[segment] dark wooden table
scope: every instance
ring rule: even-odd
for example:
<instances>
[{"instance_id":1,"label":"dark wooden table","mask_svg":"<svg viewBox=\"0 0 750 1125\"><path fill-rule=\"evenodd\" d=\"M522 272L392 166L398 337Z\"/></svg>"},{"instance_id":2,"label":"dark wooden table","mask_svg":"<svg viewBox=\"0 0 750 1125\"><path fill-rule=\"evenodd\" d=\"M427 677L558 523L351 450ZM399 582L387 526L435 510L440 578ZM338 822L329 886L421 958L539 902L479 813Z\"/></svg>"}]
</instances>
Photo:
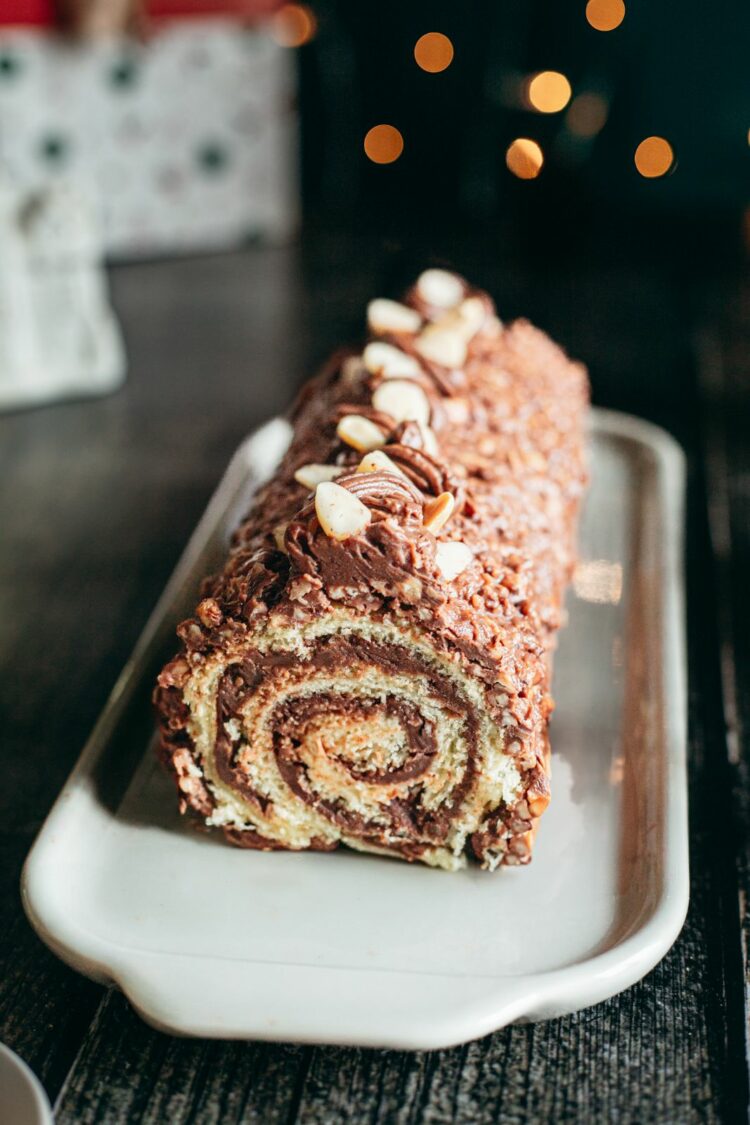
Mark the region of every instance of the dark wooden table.
<instances>
[{"instance_id":1,"label":"dark wooden table","mask_svg":"<svg viewBox=\"0 0 750 1125\"><path fill-rule=\"evenodd\" d=\"M62 965L35 937L22 913L17 886L22 862L232 450L249 429L284 406L298 382L333 345L357 333L365 299L422 266L419 238L391 240L360 234L344 240L318 235L295 249L254 249L228 256L121 267L113 271L113 293L127 336L131 370L126 388L111 398L40 409L0 418L0 688L2 783L0 787L0 1038L17 1050L43 1079L62 1125L75 1123L394 1122L724 1122L744 1120L748 1110L742 890L747 888L747 748L750 714L750 580L750 290L733 266L703 274L658 244L652 252L498 258L491 244L444 240L443 250L496 295L502 316L528 314L590 365L596 402L647 416L672 431L687 450L690 468L688 537L692 899L686 927L670 954L646 979L622 995L587 1011L543 1024L515 1026L451 1051L412 1053L181 1040L156 1032L142 1023L119 993L94 985Z\"/></svg>"}]
</instances>

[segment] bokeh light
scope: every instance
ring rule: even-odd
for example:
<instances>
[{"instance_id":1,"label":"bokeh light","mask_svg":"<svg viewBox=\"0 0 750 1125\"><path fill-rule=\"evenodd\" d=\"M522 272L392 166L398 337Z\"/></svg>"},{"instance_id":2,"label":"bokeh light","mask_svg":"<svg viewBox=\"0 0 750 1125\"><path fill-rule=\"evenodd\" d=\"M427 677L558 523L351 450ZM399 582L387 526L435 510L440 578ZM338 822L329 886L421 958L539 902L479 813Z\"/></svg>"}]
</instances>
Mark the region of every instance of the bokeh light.
<instances>
[{"instance_id":1,"label":"bokeh light","mask_svg":"<svg viewBox=\"0 0 750 1125\"><path fill-rule=\"evenodd\" d=\"M570 83L564 74L554 71L543 71L534 75L528 82L526 90L526 97L530 106L541 113L552 113L559 112L568 104L572 93Z\"/></svg>"},{"instance_id":2,"label":"bokeh light","mask_svg":"<svg viewBox=\"0 0 750 1125\"><path fill-rule=\"evenodd\" d=\"M270 28L272 37L283 47L296 48L304 45L313 39L317 30L317 20L311 9L305 4L285 4L274 14Z\"/></svg>"},{"instance_id":3,"label":"bokeh light","mask_svg":"<svg viewBox=\"0 0 750 1125\"><path fill-rule=\"evenodd\" d=\"M571 133L578 137L587 138L594 136L601 130L606 122L608 111L608 104L606 99L599 94L592 92L586 92L577 96L572 102L565 118L567 127Z\"/></svg>"},{"instance_id":4,"label":"bokeh light","mask_svg":"<svg viewBox=\"0 0 750 1125\"><path fill-rule=\"evenodd\" d=\"M511 143L506 152L506 164L509 170L520 179L528 180L535 179L541 171L544 161L544 156L541 148L537 142L528 138L517 138Z\"/></svg>"},{"instance_id":5,"label":"bokeh light","mask_svg":"<svg viewBox=\"0 0 750 1125\"><path fill-rule=\"evenodd\" d=\"M454 58L454 49L451 40L444 34L437 32L430 32L421 36L416 43L414 49L414 56L418 66L425 71L431 73L438 73L448 68Z\"/></svg>"},{"instance_id":6,"label":"bokeh light","mask_svg":"<svg viewBox=\"0 0 750 1125\"><path fill-rule=\"evenodd\" d=\"M656 136L647 137L637 146L634 156L634 161L639 174L646 178L657 178L665 175L673 167L674 159L674 152L668 141L662 137Z\"/></svg>"},{"instance_id":7,"label":"bokeh light","mask_svg":"<svg viewBox=\"0 0 750 1125\"><path fill-rule=\"evenodd\" d=\"M379 124L371 128L367 133L364 140L364 149L368 158L375 163L382 164L392 163L400 157L403 151L404 143L402 135L396 127L388 124Z\"/></svg>"},{"instance_id":8,"label":"bokeh light","mask_svg":"<svg viewBox=\"0 0 750 1125\"><path fill-rule=\"evenodd\" d=\"M623 0L588 0L586 8L586 18L591 27L599 31L606 32L616 29L624 21L626 10Z\"/></svg>"}]
</instances>

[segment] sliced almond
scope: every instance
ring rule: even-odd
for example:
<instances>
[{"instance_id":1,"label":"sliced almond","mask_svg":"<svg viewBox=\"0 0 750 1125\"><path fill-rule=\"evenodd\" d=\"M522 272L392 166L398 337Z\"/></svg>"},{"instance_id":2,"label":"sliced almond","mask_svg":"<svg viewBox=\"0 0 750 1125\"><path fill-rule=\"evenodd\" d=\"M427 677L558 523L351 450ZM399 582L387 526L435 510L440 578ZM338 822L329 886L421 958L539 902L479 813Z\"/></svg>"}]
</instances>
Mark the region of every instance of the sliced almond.
<instances>
[{"instance_id":1,"label":"sliced almond","mask_svg":"<svg viewBox=\"0 0 750 1125\"><path fill-rule=\"evenodd\" d=\"M378 374L385 379L418 376L421 371L418 361L413 357L408 355L395 346L379 341L374 341L366 346L363 355L363 359L366 369L373 374Z\"/></svg>"},{"instance_id":2,"label":"sliced almond","mask_svg":"<svg viewBox=\"0 0 750 1125\"><path fill-rule=\"evenodd\" d=\"M334 482L324 482L318 485L315 495L315 510L321 528L328 537L338 540L344 540L361 533L369 525L371 518L370 510L351 492Z\"/></svg>"},{"instance_id":3,"label":"sliced almond","mask_svg":"<svg viewBox=\"0 0 750 1125\"><path fill-rule=\"evenodd\" d=\"M457 309L459 323L466 338L471 339L483 326L487 319L487 308L480 297L471 297L463 300Z\"/></svg>"},{"instance_id":4,"label":"sliced almond","mask_svg":"<svg viewBox=\"0 0 750 1125\"><path fill-rule=\"evenodd\" d=\"M429 423L430 409L428 400L423 390L415 383L405 380L392 379L380 384L373 394L372 401L374 408L390 415L398 423L411 420L425 424Z\"/></svg>"},{"instance_id":5,"label":"sliced almond","mask_svg":"<svg viewBox=\"0 0 750 1125\"><path fill-rule=\"evenodd\" d=\"M467 545L460 541L439 542L436 547L435 558L436 564L442 576L445 581L452 581L470 565L474 558L473 553Z\"/></svg>"},{"instance_id":6,"label":"sliced almond","mask_svg":"<svg viewBox=\"0 0 750 1125\"><path fill-rule=\"evenodd\" d=\"M424 508L423 523L425 528L435 534L444 526L450 517L455 507L455 498L451 492L444 492L437 497L427 503Z\"/></svg>"},{"instance_id":7,"label":"sliced almond","mask_svg":"<svg viewBox=\"0 0 750 1125\"><path fill-rule=\"evenodd\" d=\"M319 483L332 480L344 473L344 467L326 464L310 463L300 467L294 474L296 482L313 491Z\"/></svg>"},{"instance_id":8,"label":"sliced almond","mask_svg":"<svg viewBox=\"0 0 750 1125\"><path fill-rule=\"evenodd\" d=\"M336 433L340 440L358 451L363 453L382 446L386 441L380 428L369 419L361 415L352 414L344 416L338 424Z\"/></svg>"},{"instance_id":9,"label":"sliced almond","mask_svg":"<svg viewBox=\"0 0 750 1125\"><path fill-rule=\"evenodd\" d=\"M361 473L366 473L378 471L387 471L405 478L405 475L395 462L382 451L378 449L370 452L365 455L357 468L356 472Z\"/></svg>"},{"instance_id":10,"label":"sliced almond","mask_svg":"<svg viewBox=\"0 0 750 1125\"><path fill-rule=\"evenodd\" d=\"M416 333L421 327L422 319L419 313L405 305L395 301L383 298L378 298L369 303L367 309L367 319L370 330L376 334L381 334L389 332L400 333Z\"/></svg>"},{"instance_id":11,"label":"sliced almond","mask_svg":"<svg viewBox=\"0 0 750 1125\"><path fill-rule=\"evenodd\" d=\"M282 553L287 553L285 542L285 536L288 525L287 523L280 523L274 527L273 534L277 549Z\"/></svg>"},{"instance_id":12,"label":"sliced almond","mask_svg":"<svg viewBox=\"0 0 750 1125\"><path fill-rule=\"evenodd\" d=\"M458 323L447 324L441 320L427 326L415 341L415 347L425 358L449 368L459 368L465 363L467 354L467 344L464 332Z\"/></svg>"},{"instance_id":13,"label":"sliced almond","mask_svg":"<svg viewBox=\"0 0 750 1125\"><path fill-rule=\"evenodd\" d=\"M418 279L416 287L419 295L427 304L439 308L451 308L459 304L464 294L465 288L463 283L458 276L450 272L439 269L430 269L423 272Z\"/></svg>"},{"instance_id":14,"label":"sliced almond","mask_svg":"<svg viewBox=\"0 0 750 1125\"><path fill-rule=\"evenodd\" d=\"M433 457L439 457L439 447L437 439L433 430L427 425L423 423L418 423L423 442L423 449Z\"/></svg>"}]
</instances>

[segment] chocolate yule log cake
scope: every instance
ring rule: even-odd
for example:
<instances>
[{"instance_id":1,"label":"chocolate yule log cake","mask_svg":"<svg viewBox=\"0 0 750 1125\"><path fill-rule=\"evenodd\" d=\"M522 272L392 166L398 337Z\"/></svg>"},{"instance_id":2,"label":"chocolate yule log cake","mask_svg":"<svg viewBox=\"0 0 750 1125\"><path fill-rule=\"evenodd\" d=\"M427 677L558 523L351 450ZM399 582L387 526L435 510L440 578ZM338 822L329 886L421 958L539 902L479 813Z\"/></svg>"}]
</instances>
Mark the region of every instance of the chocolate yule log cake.
<instances>
[{"instance_id":1,"label":"chocolate yule log cake","mask_svg":"<svg viewBox=\"0 0 750 1125\"><path fill-rule=\"evenodd\" d=\"M549 803L550 659L573 566L577 515L585 481L585 425L589 388L584 370L527 321L502 325L489 298L452 273L428 269L400 303L378 298L368 308L370 340L359 355L337 356L302 391L291 413L293 439L283 462L236 533L224 571L206 582L194 616L178 627L183 650L161 671L155 697L160 719L160 753L176 778L182 812L190 809L234 844L255 849L331 850L340 845L455 870L473 856L487 869L528 863L539 818Z\"/></svg>"}]
</instances>

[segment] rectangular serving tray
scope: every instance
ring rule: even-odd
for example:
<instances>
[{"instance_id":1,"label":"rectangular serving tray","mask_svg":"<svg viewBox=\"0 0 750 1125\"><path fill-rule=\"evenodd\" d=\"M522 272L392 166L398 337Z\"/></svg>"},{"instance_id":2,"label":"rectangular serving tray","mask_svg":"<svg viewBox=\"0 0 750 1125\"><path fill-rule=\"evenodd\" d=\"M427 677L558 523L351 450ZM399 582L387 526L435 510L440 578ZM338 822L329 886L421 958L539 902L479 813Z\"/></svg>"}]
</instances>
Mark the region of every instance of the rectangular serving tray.
<instances>
[{"instance_id":1,"label":"rectangular serving tray","mask_svg":"<svg viewBox=\"0 0 750 1125\"><path fill-rule=\"evenodd\" d=\"M254 853L228 847L218 836L198 832L178 816L173 786L154 761L149 693L159 664L174 650L174 624L193 609L199 580L217 565L255 487L273 471L289 440L288 424L276 418L243 444L236 453L27 860L21 882L25 908L40 937L64 960L93 979L116 982L148 1023L179 1034L432 1049L476 1038L514 1020L546 1019L597 1003L635 983L664 956L681 929L688 902L688 850L686 796L686 685L682 556L684 465L681 451L667 434L632 417L592 412L591 483L582 518L579 565L568 603L569 619L554 663L553 801L542 821L532 866L489 873L473 868L453 874L354 853Z\"/></svg>"}]
</instances>

